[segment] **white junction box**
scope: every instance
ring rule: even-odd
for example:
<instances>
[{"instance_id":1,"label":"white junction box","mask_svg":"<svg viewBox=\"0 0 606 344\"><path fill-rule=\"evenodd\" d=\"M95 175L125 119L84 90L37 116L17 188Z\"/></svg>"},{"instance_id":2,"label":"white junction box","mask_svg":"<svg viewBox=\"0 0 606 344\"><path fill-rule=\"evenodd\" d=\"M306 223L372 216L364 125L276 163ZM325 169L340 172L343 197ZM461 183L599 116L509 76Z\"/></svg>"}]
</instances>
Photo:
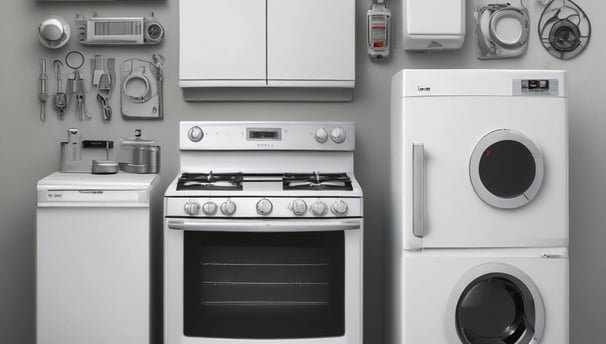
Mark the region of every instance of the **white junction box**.
<instances>
[{"instance_id":1,"label":"white junction box","mask_svg":"<svg viewBox=\"0 0 606 344\"><path fill-rule=\"evenodd\" d=\"M179 83L184 93L185 100L235 101L246 100L293 100L350 100L355 81L355 0L232 0L219 2L211 0L180 0L179 18L180 52ZM309 89L315 89L316 93L309 93Z\"/></svg>"},{"instance_id":2,"label":"white junction box","mask_svg":"<svg viewBox=\"0 0 606 344\"><path fill-rule=\"evenodd\" d=\"M458 49L462 47L465 35L465 0L406 0L406 4L403 8L403 15L406 19L406 23L403 26L403 40L404 49L410 51L426 52Z\"/></svg>"}]
</instances>

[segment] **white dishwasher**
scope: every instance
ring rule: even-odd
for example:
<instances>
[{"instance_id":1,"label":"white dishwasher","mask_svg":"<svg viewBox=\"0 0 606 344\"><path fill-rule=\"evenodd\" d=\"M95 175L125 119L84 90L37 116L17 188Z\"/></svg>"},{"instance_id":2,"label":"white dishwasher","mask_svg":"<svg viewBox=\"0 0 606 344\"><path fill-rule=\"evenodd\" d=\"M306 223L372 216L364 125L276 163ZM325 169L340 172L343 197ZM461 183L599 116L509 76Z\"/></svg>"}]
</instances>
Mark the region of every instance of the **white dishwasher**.
<instances>
[{"instance_id":1,"label":"white dishwasher","mask_svg":"<svg viewBox=\"0 0 606 344\"><path fill-rule=\"evenodd\" d=\"M37 310L36 314L37 344L144 344L155 343L161 338L162 272L162 215L159 176L152 174L137 174L121 173L110 175L98 175L74 173L54 173L37 182Z\"/></svg>"}]
</instances>

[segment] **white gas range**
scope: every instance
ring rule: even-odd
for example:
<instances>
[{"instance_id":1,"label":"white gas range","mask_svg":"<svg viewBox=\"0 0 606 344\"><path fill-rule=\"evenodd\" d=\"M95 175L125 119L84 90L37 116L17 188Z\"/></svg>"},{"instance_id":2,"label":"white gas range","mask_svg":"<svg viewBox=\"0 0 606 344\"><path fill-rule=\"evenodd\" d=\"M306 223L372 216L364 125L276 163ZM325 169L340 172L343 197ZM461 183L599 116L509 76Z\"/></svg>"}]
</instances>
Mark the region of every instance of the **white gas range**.
<instances>
[{"instance_id":1,"label":"white gas range","mask_svg":"<svg viewBox=\"0 0 606 344\"><path fill-rule=\"evenodd\" d=\"M362 278L363 206L362 191L353 174L354 124L346 122L180 122L180 172L165 192L165 344L241 344L245 343L272 344L282 343L303 344L359 344L362 340Z\"/></svg>"}]
</instances>

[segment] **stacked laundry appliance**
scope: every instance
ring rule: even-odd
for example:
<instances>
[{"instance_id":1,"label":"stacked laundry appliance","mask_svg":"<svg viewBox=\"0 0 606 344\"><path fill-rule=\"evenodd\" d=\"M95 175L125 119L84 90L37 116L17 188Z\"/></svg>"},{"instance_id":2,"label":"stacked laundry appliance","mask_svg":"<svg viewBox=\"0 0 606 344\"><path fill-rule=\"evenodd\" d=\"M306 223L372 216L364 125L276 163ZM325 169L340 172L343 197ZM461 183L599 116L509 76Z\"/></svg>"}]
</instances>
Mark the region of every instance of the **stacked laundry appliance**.
<instances>
[{"instance_id":1,"label":"stacked laundry appliance","mask_svg":"<svg viewBox=\"0 0 606 344\"><path fill-rule=\"evenodd\" d=\"M393 77L391 110L392 146L390 229L389 285L386 344L569 344L568 195L568 133L565 76L563 71L531 70L403 70Z\"/></svg>"}]
</instances>

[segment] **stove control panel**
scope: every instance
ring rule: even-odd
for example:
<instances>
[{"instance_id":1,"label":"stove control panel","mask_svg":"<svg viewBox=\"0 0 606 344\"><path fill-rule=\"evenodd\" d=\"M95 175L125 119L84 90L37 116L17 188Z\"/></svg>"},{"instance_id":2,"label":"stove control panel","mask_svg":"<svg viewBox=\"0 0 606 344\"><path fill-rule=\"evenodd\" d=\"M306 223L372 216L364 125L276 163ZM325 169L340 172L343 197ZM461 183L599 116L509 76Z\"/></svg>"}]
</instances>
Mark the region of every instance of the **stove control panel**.
<instances>
[{"instance_id":1,"label":"stove control panel","mask_svg":"<svg viewBox=\"0 0 606 344\"><path fill-rule=\"evenodd\" d=\"M195 217L218 218L232 217L241 218L269 217L274 218L299 218L303 217L312 218L362 217L362 198L324 197L267 197L263 198L255 197L203 197L197 198L167 197L166 217Z\"/></svg>"},{"instance_id":2,"label":"stove control panel","mask_svg":"<svg viewBox=\"0 0 606 344\"><path fill-rule=\"evenodd\" d=\"M353 151L355 147L355 128L353 122L199 122L189 121L180 123L180 150L215 150L219 151L232 150L242 151L259 150L282 150L337 151Z\"/></svg>"}]
</instances>

